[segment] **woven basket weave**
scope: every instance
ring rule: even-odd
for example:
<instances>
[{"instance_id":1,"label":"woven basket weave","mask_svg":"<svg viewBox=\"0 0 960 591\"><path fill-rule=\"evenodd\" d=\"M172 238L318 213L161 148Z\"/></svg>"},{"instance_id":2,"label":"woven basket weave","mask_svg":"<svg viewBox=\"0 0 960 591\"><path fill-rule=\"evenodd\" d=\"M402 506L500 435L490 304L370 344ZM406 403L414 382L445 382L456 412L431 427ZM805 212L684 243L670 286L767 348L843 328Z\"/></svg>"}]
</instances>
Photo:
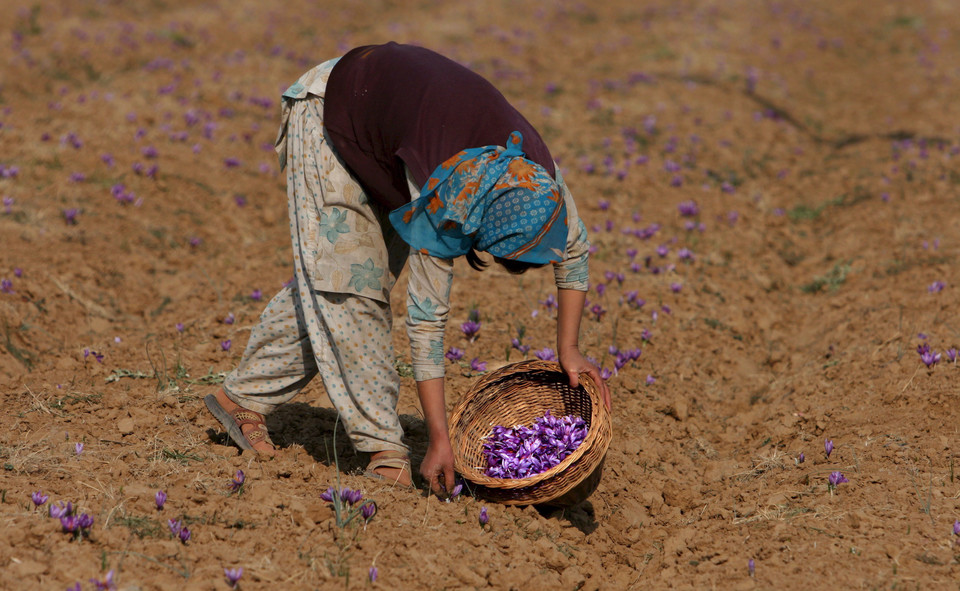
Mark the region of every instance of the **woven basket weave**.
<instances>
[{"instance_id":1,"label":"woven basket weave","mask_svg":"<svg viewBox=\"0 0 960 591\"><path fill-rule=\"evenodd\" d=\"M572 506L586 499L599 483L603 461L611 439L611 420L597 387L588 376L583 374L579 388L571 388L567 377L557 363L537 360L528 360L503 367L484 376L461 398L451 418L450 434L455 456L455 467L464 479L473 484L480 496L499 503L517 505L540 504L556 506ZM486 462L482 452L483 445L496 425L508 427L531 424L549 410L556 418L568 415L580 416L588 425L588 435L573 453L551 469L536 475L520 479L505 479L489 477L485 474Z\"/></svg>"}]
</instances>

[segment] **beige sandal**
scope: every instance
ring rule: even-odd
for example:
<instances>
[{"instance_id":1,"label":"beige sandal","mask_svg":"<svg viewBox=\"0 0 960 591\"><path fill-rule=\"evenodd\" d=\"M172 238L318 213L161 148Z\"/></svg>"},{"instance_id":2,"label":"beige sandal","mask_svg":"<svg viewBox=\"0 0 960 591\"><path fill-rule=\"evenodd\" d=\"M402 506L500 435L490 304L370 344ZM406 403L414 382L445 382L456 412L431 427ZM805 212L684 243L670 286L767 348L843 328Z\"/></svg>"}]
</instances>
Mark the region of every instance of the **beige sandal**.
<instances>
[{"instance_id":1,"label":"beige sandal","mask_svg":"<svg viewBox=\"0 0 960 591\"><path fill-rule=\"evenodd\" d=\"M364 473L365 477L386 481L403 488L414 489L412 476L411 465L409 458L405 453L397 451L385 451L381 452L375 452L379 456L369 462ZM381 468L389 468L407 472L410 475L411 485L401 484L398 479L389 478L373 471Z\"/></svg>"},{"instance_id":2,"label":"beige sandal","mask_svg":"<svg viewBox=\"0 0 960 591\"><path fill-rule=\"evenodd\" d=\"M277 451L269 437L262 414L237 406L231 411L226 410L217 398L216 394L211 394L206 396L204 400L208 409L227 431L228 436L242 449L257 451L269 457L276 455ZM252 425L256 428L244 434L242 428L246 425ZM257 450L255 446L263 442L270 448Z\"/></svg>"}]
</instances>

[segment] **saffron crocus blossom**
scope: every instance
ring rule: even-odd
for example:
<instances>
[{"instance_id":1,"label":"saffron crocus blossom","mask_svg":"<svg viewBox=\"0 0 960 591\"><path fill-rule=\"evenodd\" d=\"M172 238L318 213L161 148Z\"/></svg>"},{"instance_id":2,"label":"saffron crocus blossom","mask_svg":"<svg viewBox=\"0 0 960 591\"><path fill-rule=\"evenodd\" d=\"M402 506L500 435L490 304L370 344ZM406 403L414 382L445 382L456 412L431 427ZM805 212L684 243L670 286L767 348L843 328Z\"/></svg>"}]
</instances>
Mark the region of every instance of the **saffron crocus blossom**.
<instances>
[{"instance_id":1,"label":"saffron crocus blossom","mask_svg":"<svg viewBox=\"0 0 960 591\"><path fill-rule=\"evenodd\" d=\"M231 342L230 338L222 341L221 342L220 344L222 351L229 351L231 346Z\"/></svg>"},{"instance_id":2,"label":"saffron crocus blossom","mask_svg":"<svg viewBox=\"0 0 960 591\"><path fill-rule=\"evenodd\" d=\"M186 527L182 527L182 528L179 532L178 536L181 542L185 545L190 539L192 534L190 530Z\"/></svg>"},{"instance_id":3,"label":"saffron crocus blossom","mask_svg":"<svg viewBox=\"0 0 960 591\"><path fill-rule=\"evenodd\" d=\"M687 217L691 217L695 216L699 214L699 209L695 201L690 200L678 204L677 208L681 216Z\"/></svg>"},{"instance_id":4,"label":"saffron crocus blossom","mask_svg":"<svg viewBox=\"0 0 960 591\"><path fill-rule=\"evenodd\" d=\"M361 514L365 521L369 522L376 513L377 509L376 503L373 501L369 501L361 506Z\"/></svg>"},{"instance_id":5,"label":"saffron crocus blossom","mask_svg":"<svg viewBox=\"0 0 960 591\"><path fill-rule=\"evenodd\" d=\"M175 537L179 536L184 526L181 520L169 519L168 522L168 527L172 535Z\"/></svg>"},{"instance_id":6,"label":"saffron crocus blossom","mask_svg":"<svg viewBox=\"0 0 960 591\"><path fill-rule=\"evenodd\" d=\"M558 307L558 303L554 295L551 294L546 297L546 299L541 301L541 305L542 305L548 309L555 309Z\"/></svg>"},{"instance_id":7,"label":"saffron crocus blossom","mask_svg":"<svg viewBox=\"0 0 960 591\"><path fill-rule=\"evenodd\" d=\"M481 526L485 526L489 522L489 518L488 516L486 507L485 506L481 508L479 515L479 522Z\"/></svg>"},{"instance_id":8,"label":"saffron crocus blossom","mask_svg":"<svg viewBox=\"0 0 960 591\"><path fill-rule=\"evenodd\" d=\"M921 360L927 368L931 368L939 362L941 358L941 354L936 352L932 350L928 350L920 354Z\"/></svg>"},{"instance_id":9,"label":"saffron crocus blossom","mask_svg":"<svg viewBox=\"0 0 960 591\"><path fill-rule=\"evenodd\" d=\"M826 439L824 443L825 453L826 453L826 457L829 458L834 448L834 445L832 440L828 439Z\"/></svg>"},{"instance_id":10,"label":"saffron crocus blossom","mask_svg":"<svg viewBox=\"0 0 960 591\"><path fill-rule=\"evenodd\" d=\"M35 507L38 507L46 503L49 497L48 495L43 495L41 489L31 494L33 495L31 497L33 503L34 503Z\"/></svg>"},{"instance_id":11,"label":"saffron crocus blossom","mask_svg":"<svg viewBox=\"0 0 960 591\"><path fill-rule=\"evenodd\" d=\"M184 324L179 322L175 325L176 330L180 333L182 333L184 330Z\"/></svg>"},{"instance_id":12,"label":"saffron crocus blossom","mask_svg":"<svg viewBox=\"0 0 960 591\"><path fill-rule=\"evenodd\" d=\"M77 208L67 208L61 211L65 221L69 225L74 225L78 222L76 219L80 212Z\"/></svg>"},{"instance_id":13,"label":"saffron crocus blossom","mask_svg":"<svg viewBox=\"0 0 960 591\"><path fill-rule=\"evenodd\" d=\"M463 358L465 351L456 347L452 347L446 352L445 357L452 362L456 362Z\"/></svg>"},{"instance_id":14,"label":"saffron crocus blossom","mask_svg":"<svg viewBox=\"0 0 960 591\"><path fill-rule=\"evenodd\" d=\"M166 502L167 496L165 492L160 490L155 493L155 503L158 510L163 510L165 502Z\"/></svg>"},{"instance_id":15,"label":"saffron crocus blossom","mask_svg":"<svg viewBox=\"0 0 960 591\"><path fill-rule=\"evenodd\" d=\"M944 289L946 285L944 282L937 280L932 283L928 288L929 293L938 293Z\"/></svg>"},{"instance_id":16,"label":"saffron crocus blossom","mask_svg":"<svg viewBox=\"0 0 960 591\"><path fill-rule=\"evenodd\" d=\"M81 455L84 449L84 444L80 442L76 442L75 445L74 449L77 456Z\"/></svg>"},{"instance_id":17,"label":"saffron crocus blossom","mask_svg":"<svg viewBox=\"0 0 960 591\"><path fill-rule=\"evenodd\" d=\"M255 289L250 293L250 298L255 301L260 301L262 298L262 291L259 289Z\"/></svg>"},{"instance_id":18,"label":"saffron crocus blossom","mask_svg":"<svg viewBox=\"0 0 960 591\"><path fill-rule=\"evenodd\" d=\"M224 568L224 574L232 589L236 589L241 578L243 574L243 567L239 567L234 569Z\"/></svg>"},{"instance_id":19,"label":"saffron crocus blossom","mask_svg":"<svg viewBox=\"0 0 960 591\"><path fill-rule=\"evenodd\" d=\"M945 351L948 360L953 363L956 363L958 358L958 348L950 348Z\"/></svg>"},{"instance_id":20,"label":"saffron crocus blossom","mask_svg":"<svg viewBox=\"0 0 960 591\"><path fill-rule=\"evenodd\" d=\"M478 321L469 320L461 324L461 330L470 342L473 342L476 338L479 332L482 324Z\"/></svg>"},{"instance_id":21,"label":"saffron crocus blossom","mask_svg":"<svg viewBox=\"0 0 960 591\"><path fill-rule=\"evenodd\" d=\"M243 471L238 469L235 476L232 480L230 485L231 491L236 492L240 490L243 486L245 481L245 475Z\"/></svg>"},{"instance_id":22,"label":"saffron crocus blossom","mask_svg":"<svg viewBox=\"0 0 960 591\"><path fill-rule=\"evenodd\" d=\"M953 525L953 533L958 536L960 536L960 520L955 520L954 524Z\"/></svg>"},{"instance_id":23,"label":"saffron crocus blossom","mask_svg":"<svg viewBox=\"0 0 960 591\"><path fill-rule=\"evenodd\" d=\"M487 362L480 360L477 356L471 360L470 365L472 371L477 372L485 372L487 369Z\"/></svg>"},{"instance_id":24,"label":"saffron crocus blossom","mask_svg":"<svg viewBox=\"0 0 960 591\"><path fill-rule=\"evenodd\" d=\"M234 324L235 320L235 315L231 312L226 315L222 321L225 324L230 325Z\"/></svg>"},{"instance_id":25,"label":"saffron crocus blossom","mask_svg":"<svg viewBox=\"0 0 960 591\"><path fill-rule=\"evenodd\" d=\"M797 463L803 463L805 460L805 456L803 452L800 452L797 458Z\"/></svg>"},{"instance_id":26,"label":"saffron crocus blossom","mask_svg":"<svg viewBox=\"0 0 960 591\"><path fill-rule=\"evenodd\" d=\"M839 484L849 482L847 478L839 471L833 471L828 477L828 481L830 489L837 487Z\"/></svg>"},{"instance_id":27,"label":"saffron crocus blossom","mask_svg":"<svg viewBox=\"0 0 960 591\"><path fill-rule=\"evenodd\" d=\"M73 513L72 503L68 502L64 505L62 501L55 505L51 504L49 507L49 516L53 518L58 519L66 515L69 515Z\"/></svg>"},{"instance_id":28,"label":"saffron crocus blossom","mask_svg":"<svg viewBox=\"0 0 960 591\"><path fill-rule=\"evenodd\" d=\"M74 515L65 515L59 518L59 519L64 532L69 533L76 533L79 527L78 520L78 516Z\"/></svg>"},{"instance_id":29,"label":"saffron crocus blossom","mask_svg":"<svg viewBox=\"0 0 960 591\"><path fill-rule=\"evenodd\" d=\"M327 490L320 494L321 501L329 502L333 502L334 490L331 486Z\"/></svg>"},{"instance_id":30,"label":"saffron crocus blossom","mask_svg":"<svg viewBox=\"0 0 960 591\"><path fill-rule=\"evenodd\" d=\"M378 575L378 571L377 567L373 566L372 565L369 569L368 574L369 580L374 583L377 579Z\"/></svg>"},{"instance_id":31,"label":"saffron crocus blossom","mask_svg":"<svg viewBox=\"0 0 960 591\"><path fill-rule=\"evenodd\" d=\"M511 341L511 347L518 350L525 355L530 351L530 345L523 344L519 338L513 338Z\"/></svg>"},{"instance_id":32,"label":"saffron crocus blossom","mask_svg":"<svg viewBox=\"0 0 960 591\"><path fill-rule=\"evenodd\" d=\"M755 576L755 562L752 558L748 560L748 572L751 577Z\"/></svg>"},{"instance_id":33,"label":"saffron crocus blossom","mask_svg":"<svg viewBox=\"0 0 960 591\"><path fill-rule=\"evenodd\" d=\"M655 383L657 379L653 376L648 374L645 380L645 381L647 385L651 385Z\"/></svg>"},{"instance_id":34,"label":"saffron crocus blossom","mask_svg":"<svg viewBox=\"0 0 960 591\"><path fill-rule=\"evenodd\" d=\"M545 347L544 349L534 352L534 356L541 360L546 361L556 361L557 359L555 351L549 347Z\"/></svg>"},{"instance_id":35,"label":"saffron crocus blossom","mask_svg":"<svg viewBox=\"0 0 960 591\"><path fill-rule=\"evenodd\" d=\"M101 581L100 579L92 578L90 580L94 585L98 591L105 591L112 590L117 588L114 579L114 571L110 570L106 575L105 579ZM79 583L77 583L77 589L79 589Z\"/></svg>"}]
</instances>

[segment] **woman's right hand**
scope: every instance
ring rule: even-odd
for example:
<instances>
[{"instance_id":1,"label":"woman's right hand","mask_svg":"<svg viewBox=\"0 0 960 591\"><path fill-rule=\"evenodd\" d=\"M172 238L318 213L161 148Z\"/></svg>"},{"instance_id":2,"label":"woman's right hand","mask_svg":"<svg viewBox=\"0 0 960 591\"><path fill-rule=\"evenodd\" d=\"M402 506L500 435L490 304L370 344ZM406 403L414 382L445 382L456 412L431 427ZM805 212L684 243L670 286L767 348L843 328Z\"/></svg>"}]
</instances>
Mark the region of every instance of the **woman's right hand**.
<instances>
[{"instance_id":1,"label":"woman's right hand","mask_svg":"<svg viewBox=\"0 0 960 591\"><path fill-rule=\"evenodd\" d=\"M426 454L420 466L420 473L425 482L429 483L431 491L439 495L448 495L453 489L455 484L454 471L454 456L451 444L448 437L444 436L431 437Z\"/></svg>"}]
</instances>

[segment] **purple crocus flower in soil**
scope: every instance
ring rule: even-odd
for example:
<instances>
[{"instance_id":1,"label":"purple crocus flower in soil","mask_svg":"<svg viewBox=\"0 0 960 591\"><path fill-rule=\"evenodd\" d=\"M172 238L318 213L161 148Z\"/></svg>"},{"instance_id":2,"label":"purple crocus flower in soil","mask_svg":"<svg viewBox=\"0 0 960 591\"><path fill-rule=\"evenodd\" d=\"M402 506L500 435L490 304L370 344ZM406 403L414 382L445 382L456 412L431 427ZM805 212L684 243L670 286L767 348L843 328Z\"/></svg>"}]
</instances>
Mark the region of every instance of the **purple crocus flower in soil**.
<instances>
[{"instance_id":1,"label":"purple crocus flower in soil","mask_svg":"<svg viewBox=\"0 0 960 591\"><path fill-rule=\"evenodd\" d=\"M175 326L176 330L180 333L182 333L184 331L184 327L183 323L178 322Z\"/></svg>"},{"instance_id":2,"label":"purple crocus flower in soil","mask_svg":"<svg viewBox=\"0 0 960 591\"><path fill-rule=\"evenodd\" d=\"M75 451L75 455L79 456L80 455L81 455L84 449L84 444L80 442L76 442L74 447Z\"/></svg>"},{"instance_id":3,"label":"purple crocus flower in soil","mask_svg":"<svg viewBox=\"0 0 960 591\"><path fill-rule=\"evenodd\" d=\"M241 578L243 574L243 567L239 567L234 569L224 568L224 574L232 589L236 589Z\"/></svg>"},{"instance_id":4,"label":"purple crocus flower in soil","mask_svg":"<svg viewBox=\"0 0 960 591\"><path fill-rule=\"evenodd\" d=\"M824 443L825 453L826 453L826 457L829 458L834 448L834 445L832 440L828 439L826 439Z\"/></svg>"},{"instance_id":5,"label":"purple crocus flower in soil","mask_svg":"<svg viewBox=\"0 0 960 591\"><path fill-rule=\"evenodd\" d=\"M375 501L369 501L361 506L361 514L365 521L370 521L377 511L377 507Z\"/></svg>"},{"instance_id":6,"label":"purple crocus flower in soil","mask_svg":"<svg viewBox=\"0 0 960 591\"><path fill-rule=\"evenodd\" d=\"M522 344L519 338L512 338L511 341L511 347L518 350L525 355L530 350L530 346Z\"/></svg>"},{"instance_id":7,"label":"purple crocus flower in soil","mask_svg":"<svg viewBox=\"0 0 960 591\"><path fill-rule=\"evenodd\" d=\"M250 298L255 301L260 301L262 298L262 291L259 289L255 289L250 293Z\"/></svg>"},{"instance_id":8,"label":"purple crocus flower in soil","mask_svg":"<svg viewBox=\"0 0 960 591\"><path fill-rule=\"evenodd\" d=\"M480 361L480 359L475 357L471 360L470 365L472 371L479 372L485 372L487 369L487 362L483 361Z\"/></svg>"},{"instance_id":9,"label":"purple crocus flower in soil","mask_svg":"<svg viewBox=\"0 0 960 591\"><path fill-rule=\"evenodd\" d=\"M167 497L166 493L162 490L158 490L155 494L155 503L158 510L163 510Z\"/></svg>"},{"instance_id":10,"label":"purple crocus flower in soil","mask_svg":"<svg viewBox=\"0 0 960 591\"><path fill-rule=\"evenodd\" d=\"M103 581L92 577L89 582L93 583L98 591L106 591L116 589L116 584L114 581L114 571L110 570ZM79 590L79 583L77 583L77 587Z\"/></svg>"},{"instance_id":11,"label":"purple crocus flower in soil","mask_svg":"<svg viewBox=\"0 0 960 591\"><path fill-rule=\"evenodd\" d=\"M377 567L373 566L372 565L369 569L368 574L369 580L374 583L377 579L378 575L378 571Z\"/></svg>"},{"instance_id":12,"label":"purple crocus flower in soil","mask_svg":"<svg viewBox=\"0 0 960 591\"><path fill-rule=\"evenodd\" d=\"M675 282L671 283L670 287L671 291L675 293L679 293L682 289L682 284Z\"/></svg>"},{"instance_id":13,"label":"purple crocus flower in soil","mask_svg":"<svg viewBox=\"0 0 960 591\"><path fill-rule=\"evenodd\" d=\"M931 368L939 362L941 358L941 354L931 350L921 353L921 361L925 364L927 368Z\"/></svg>"},{"instance_id":14,"label":"purple crocus flower in soil","mask_svg":"<svg viewBox=\"0 0 960 591\"><path fill-rule=\"evenodd\" d=\"M487 513L487 509L485 506L481 508L479 515L479 522L481 526L485 526L489 522L489 518Z\"/></svg>"},{"instance_id":15,"label":"purple crocus flower in soil","mask_svg":"<svg viewBox=\"0 0 960 591\"><path fill-rule=\"evenodd\" d=\"M803 452L800 452L797 459L797 463L803 463L805 460L805 456Z\"/></svg>"},{"instance_id":16,"label":"purple crocus flower in soil","mask_svg":"<svg viewBox=\"0 0 960 591\"><path fill-rule=\"evenodd\" d=\"M590 312L595 315L595 319L599 322L602 318L606 311L600 304L595 304L590 308Z\"/></svg>"},{"instance_id":17,"label":"purple crocus flower in soil","mask_svg":"<svg viewBox=\"0 0 960 591\"><path fill-rule=\"evenodd\" d=\"M953 533L958 536L960 536L960 520L955 520L954 524L953 525Z\"/></svg>"},{"instance_id":18,"label":"purple crocus flower in soil","mask_svg":"<svg viewBox=\"0 0 960 591\"><path fill-rule=\"evenodd\" d=\"M958 348L950 348L945 351L947 358L950 362L956 363L958 358Z\"/></svg>"},{"instance_id":19,"label":"purple crocus flower in soil","mask_svg":"<svg viewBox=\"0 0 960 591\"><path fill-rule=\"evenodd\" d=\"M226 315L222 321L225 324L230 325L234 324L235 320L235 315L231 312Z\"/></svg>"},{"instance_id":20,"label":"purple crocus flower in soil","mask_svg":"<svg viewBox=\"0 0 960 591\"><path fill-rule=\"evenodd\" d=\"M614 374L612 373L614 372L609 369L610 368L602 367L600 372L601 378L601 379L605 380L609 380Z\"/></svg>"},{"instance_id":21,"label":"purple crocus flower in soil","mask_svg":"<svg viewBox=\"0 0 960 591\"><path fill-rule=\"evenodd\" d=\"M555 309L559 306L555 296L552 293L545 298L547 299L540 301L541 305L542 305L548 309Z\"/></svg>"},{"instance_id":22,"label":"purple crocus flower in soil","mask_svg":"<svg viewBox=\"0 0 960 591\"><path fill-rule=\"evenodd\" d=\"M66 505L61 501L55 505L51 504L48 511L50 517L53 518L58 519L64 516L72 514L73 508L71 503L67 501Z\"/></svg>"},{"instance_id":23,"label":"purple crocus flower in soil","mask_svg":"<svg viewBox=\"0 0 960 591\"><path fill-rule=\"evenodd\" d=\"M220 343L222 351L229 351L231 346L231 339L227 339L222 341Z\"/></svg>"},{"instance_id":24,"label":"purple crocus flower in soil","mask_svg":"<svg viewBox=\"0 0 960 591\"><path fill-rule=\"evenodd\" d=\"M90 514L83 513L78 516L77 521L77 526L81 529L86 530L90 528L94 524L94 519Z\"/></svg>"},{"instance_id":25,"label":"purple crocus flower in soil","mask_svg":"<svg viewBox=\"0 0 960 591\"><path fill-rule=\"evenodd\" d=\"M183 524L181 520L169 519L168 522L168 527L172 535L175 537L179 536L180 533L183 528Z\"/></svg>"},{"instance_id":26,"label":"purple crocus flower in soil","mask_svg":"<svg viewBox=\"0 0 960 591\"><path fill-rule=\"evenodd\" d=\"M751 577L755 576L755 562L752 558L748 560L748 572Z\"/></svg>"},{"instance_id":27,"label":"purple crocus flower in soil","mask_svg":"<svg viewBox=\"0 0 960 591\"><path fill-rule=\"evenodd\" d=\"M651 385L655 383L657 379L653 376L648 374L645 380L645 381L647 385Z\"/></svg>"},{"instance_id":28,"label":"purple crocus flower in soil","mask_svg":"<svg viewBox=\"0 0 960 591\"><path fill-rule=\"evenodd\" d=\"M69 225L74 225L78 222L76 219L80 211L76 208L65 208L62 212L65 222Z\"/></svg>"},{"instance_id":29,"label":"purple crocus flower in soil","mask_svg":"<svg viewBox=\"0 0 960 591\"><path fill-rule=\"evenodd\" d=\"M652 339L652 333L647 329L643 329L641 332L641 340L644 342L650 342Z\"/></svg>"},{"instance_id":30,"label":"purple crocus flower in soil","mask_svg":"<svg viewBox=\"0 0 960 591\"><path fill-rule=\"evenodd\" d=\"M460 349L456 347L452 347L446 352L445 357L452 362L456 362L463 358L464 354L465 354L464 350Z\"/></svg>"},{"instance_id":31,"label":"purple crocus flower in soil","mask_svg":"<svg viewBox=\"0 0 960 591\"><path fill-rule=\"evenodd\" d=\"M938 293L943 290L946 286L944 282L938 280L933 282L928 288L929 293Z\"/></svg>"},{"instance_id":32,"label":"purple crocus flower in soil","mask_svg":"<svg viewBox=\"0 0 960 591\"><path fill-rule=\"evenodd\" d=\"M833 488L837 487L839 484L849 482L847 478L839 471L833 471L828 477L829 487Z\"/></svg>"},{"instance_id":33,"label":"purple crocus flower in soil","mask_svg":"<svg viewBox=\"0 0 960 591\"><path fill-rule=\"evenodd\" d=\"M41 489L31 494L31 499L35 506L38 507L46 503L49 497L48 495L43 495Z\"/></svg>"},{"instance_id":34,"label":"purple crocus flower in soil","mask_svg":"<svg viewBox=\"0 0 960 591\"><path fill-rule=\"evenodd\" d=\"M178 536L181 542L185 544L189 541L192 535L190 531L187 527L183 527L179 532Z\"/></svg>"},{"instance_id":35,"label":"purple crocus flower in soil","mask_svg":"<svg viewBox=\"0 0 960 591\"><path fill-rule=\"evenodd\" d=\"M534 356L541 360L546 361L556 361L557 359L555 351L549 347L545 347L544 349L534 352Z\"/></svg>"},{"instance_id":36,"label":"purple crocus flower in soil","mask_svg":"<svg viewBox=\"0 0 960 591\"><path fill-rule=\"evenodd\" d=\"M230 485L231 491L236 492L241 489L244 484L245 480L245 475L243 471L238 469L235 476L232 480Z\"/></svg>"},{"instance_id":37,"label":"purple crocus flower in soil","mask_svg":"<svg viewBox=\"0 0 960 591\"><path fill-rule=\"evenodd\" d=\"M461 324L461 330L470 342L473 342L476 338L476 336L480 330L481 326L480 322L476 322L469 320Z\"/></svg>"},{"instance_id":38,"label":"purple crocus flower in soil","mask_svg":"<svg viewBox=\"0 0 960 591\"><path fill-rule=\"evenodd\" d=\"M71 533L75 533L78 528L78 517L75 515L64 515L59 518L62 527L64 532Z\"/></svg>"},{"instance_id":39,"label":"purple crocus flower in soil","mask_svg":"<svg viewBox=\"0 0 960 591\"><path fill-rule=\"evenodd\" d=\"M4 278L0 280L0 292L10 294L14 293L12 281L8 279Z\"/></svg>"},{"instance_id":40,"label":"purple crocus flower in soil","mask_svg":"<svg viewBox=\"0 0 960 591\"><path fill-rule=\"evenodd\" d=\"M320 494L321 501L329 502L333 502L334 491L333 487L328 487L328 489Z\"/></svg>"}]
</instances>

